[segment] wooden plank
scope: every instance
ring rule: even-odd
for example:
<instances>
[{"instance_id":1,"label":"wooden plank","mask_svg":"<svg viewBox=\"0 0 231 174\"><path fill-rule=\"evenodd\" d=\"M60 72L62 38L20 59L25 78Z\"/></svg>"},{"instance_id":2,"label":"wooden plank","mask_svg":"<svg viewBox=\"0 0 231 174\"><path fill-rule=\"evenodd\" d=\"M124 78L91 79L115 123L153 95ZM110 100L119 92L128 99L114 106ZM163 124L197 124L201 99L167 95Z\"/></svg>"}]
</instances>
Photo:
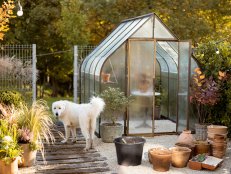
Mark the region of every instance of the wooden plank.
<instances>
[{"instance_id":1,"label":"wooden plank","mask_svg":"<svg viewBox=\"0 0 231 174\"><path fill-rule=\"evenodd\" d=\"M88 173L86 174L93 173L100 173L108 171L109 171L111 170L107 167L104 168L102 167L98 168L83 168L79 169L67 170L69 169L65 170L51 170L41 171L43 172L39 171L35 173L37 174L84 174Z\"/></svg>"},{"instance_id":2,"label":"wooden plank","mask_svg":"<svg viewBox=\"0 0 231 174\"><path fill-rule=\"evenodd\" d=\"M79 168L77 169L82 168L89 168L89 166L94 167L94 168L97 167L106 167L109 165L105 162L91 162L87 163L83 163L69 164L65 164L53 165L49 165L39 166L37 170L39 171L44 170L63 170L70 169L68 170Z\"/></svg>"},{"instance_id":3,"label":"wooden plank","mask_svg":"<svg viewBox=\"0 0 231 174\"><path fill-rule=\"evenodd\" d=\"M76 143L69 142L64 144L60 142L64 138L59 134L64 134L64 130L63 126L56 126L53 131L56 141L52 144L44 144L44 149L45 153L46 163L43 162L42 156L40 152L37 153L36 162L35 166L27 168L19 168L20 174L30 174L34 173L41 174L81 174L92 173L92 174L96 173L107 174L110 170L106 161L107 159L101 156L99 152L95 149L91 149L88 151L84 151L85 145L85 140L79 128L78 130L78 139Z\"/></svg>"},{"instance_id":4,"label":"wooden plank","mask_svg":"<svg viewBox=\"0 0 231 174\"><path fill-rule=\"evenodd\" d=\"M92 162L99 161L103 161L108 160L104 157L97 157L93 158L89 157L88 158L84 158L72 159L61 159L49 161L46 161L46 165L57 164L73 163L81 163ZM38 165L42 165L45 163L42 161L36 161L36 164Z\"/></svg>"},{"instance_id":5,"label":"wooden plank","mask_svg":"<svg viewBox=\"0 0 231 174\"><path fill-rule=\"evenodd\" d=\"M69 154L64 154L58 155L60 154L54 155L47 154L49 155L45 156L45 158L47 161L61 159L69 159L82 158L89 157L89 156L89 154L71 154L73 155ZM100 157L100 154L96 153L95 154L91 154L90 156L93 157ZM41 161L44 159L40 156L37 156L36 159L37 161Z\"/></svg>"}]
</instances>

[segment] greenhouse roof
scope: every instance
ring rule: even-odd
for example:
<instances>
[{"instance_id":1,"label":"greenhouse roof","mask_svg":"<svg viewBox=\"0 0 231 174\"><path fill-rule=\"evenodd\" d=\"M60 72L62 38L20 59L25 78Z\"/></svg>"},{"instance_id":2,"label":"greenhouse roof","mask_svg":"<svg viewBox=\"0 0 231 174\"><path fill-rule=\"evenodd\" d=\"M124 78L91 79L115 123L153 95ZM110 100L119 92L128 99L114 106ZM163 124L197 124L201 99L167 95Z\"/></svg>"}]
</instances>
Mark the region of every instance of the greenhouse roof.
<instances>
[{"instance_id":1,"label":"greenhouse roof","mask_svg":"<svg viewBox=\"0 0 231 174\"><path fill-rule=\"evenodd\" d=\"M160 19L160 18L153 13L149 14L130 19L122 21L117 28L103 40L85 59L81 67L81 71L90 74L94 74L96 69L100 69L107 58L117 50L127 39L132 38L153 38L163 40L169 40L178 41L177 37L170 31ZM162 48L157 50L157 59L160 60L163 54L171 58L169 63L177 64L177 48L175 49L173 48L178 46L176 45L170 45L171 43L165 42L158 43L157 47ZM99 71L97 71L97 75L99 75ZM173 67L174 71L177 69Z\"/></svg>"}]
</instances>

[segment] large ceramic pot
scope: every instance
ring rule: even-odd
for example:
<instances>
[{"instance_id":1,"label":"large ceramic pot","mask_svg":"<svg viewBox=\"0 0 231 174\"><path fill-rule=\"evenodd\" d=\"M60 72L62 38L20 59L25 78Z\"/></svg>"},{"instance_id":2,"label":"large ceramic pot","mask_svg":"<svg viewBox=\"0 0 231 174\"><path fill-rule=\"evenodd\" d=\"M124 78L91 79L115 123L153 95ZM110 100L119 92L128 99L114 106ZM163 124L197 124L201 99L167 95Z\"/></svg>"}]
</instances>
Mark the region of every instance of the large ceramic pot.
<instances>
[{"instance_id":1,"label":"large ceramic pot","mask_svg":"<svg viewBox=\"0 0 231 174\"><path fill-rule=\"evenodd\" d=\"M22 157L22 161L21 166L24 167L30 167L34 165L36 160L36 158L37 150L30 150L29 143L25 144L20 144L20 145L22 148L23 152Z\"/></svg>"},{"instance_id":2,"label":"large ceramic pot","mask_svg":"<svg viewBox=\"0 0 231 174\"><path fill-rule=\"evenodd\" d=\"M149 150L150 155L153 166L153 169L157 171L164 172L169 170L171 162L172 157L172 153L171 150L167 149L168 148L164 148L158 147L160 148L154 148Z\"/></svg>"},{"instance_id":3,"label":"large ceramic pot","mask_svg":"<svg viewBox=\"0 0 231 174\"><path fill-rule=\"evenodd\" d=\"M0 162L0 174L18 174L18 158L14 159L11 163L7 164L3 161L1 159Z\"/></svg>"},{"instance_id":4,"label":"large ceramic pot","mask_svg":"<svg viewBox=\"0 0 231 174\"><path fill-rule=\"evenodd\" d=\"M117 159L119 165L131 166L135 166L140 165L142 160L143 149L144 143L147 141L143 138L139 137L119 137L114 140L115 145L116 149Z\"/></svg>"},{"instance_id":5,"label":"large ceramic pot","mask_svg":"<svg viewBox=\"0 0 231 174\"><path fill-rule=\"evenodd\" d=\"M122 136L123 132L123 125L118 123L115 125L114 125L107 123L102 123L100 126L100 135L102 139L103 142L108 143L113 143L114 139Z\"/></svg>"},{"instance_id":6,"label":"large ceramic pot","mask_svg":"<svg viewBox=\"0 0 231 174\"><path fill-rule=\"evenodd\" d=\"M179 168L182 168L186 166L189 160L189 158L191 153L191 149L190 149L186 147L174 147L170 149L172 152L172 166Z\"/></svg>"},{"instance_id":7,"label":"large ceramic pot","mask_svg":"<svg viewBox=\"0 0 231 174\"><path fill-rule=\"evenodd\" d=\"M206 154L210 155L211 149L211 144L209 142L205 141L195 141L195 155L206 153Z\"/></svg>"}]
</instances>

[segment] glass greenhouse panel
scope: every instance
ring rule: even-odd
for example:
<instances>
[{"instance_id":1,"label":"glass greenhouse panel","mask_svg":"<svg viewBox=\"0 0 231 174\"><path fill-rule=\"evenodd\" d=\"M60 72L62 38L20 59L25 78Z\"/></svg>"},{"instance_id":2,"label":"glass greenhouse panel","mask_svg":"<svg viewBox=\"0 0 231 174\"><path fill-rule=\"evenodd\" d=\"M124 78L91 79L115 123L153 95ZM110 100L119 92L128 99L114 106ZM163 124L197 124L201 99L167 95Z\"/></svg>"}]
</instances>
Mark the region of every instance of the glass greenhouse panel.
<instances>
[{"instance_id":1,"label":"glass greenhouse panel","mask_svg":"<svg viewBox=\"0 0 231 174\"><path fill-rule=\"evenodd\" d=\"M178 74L176 73L169 73L169 119L176 122L177 120L177 94L178 88L177 90L178 86ZM175 129L174 131L176 131Z\"/></svg>"},{"instance_id":2,"label":"glass greenhouse panel","mask_svg":"<svg viewBox=\"0 0 231 174\"><path fill-rule=\"evenodd\" d=\"M129 134L142 133L152 133L153 127L153 122L152 118L153 112L153 84L154 60L154 42L142 41L130 41L129 62L130 70L129 75L130 95L134 97L134 101L130 104L129 109Z\"/></svg>"},{"instance_id":3,"label":"glass greenhouse panel","mask_svg":"<svg viewBox=\"0 0 231 174\"><path fill-rule=\"evenodd\" d=\"M155 15L154 33L154 38L159 38L172 39L176 39L174 35L170 34L172 33L165 27L165 25L161 22L160 21Z\"/></svg>"},{"instance_id":4,"label":"glass greenhouse panel","mask_svg":"<svg viewBox=\"0 0 231 174\"><path fill-rule=\"evenodd\" d=\"M148 17L150 18L146 23L142 25L142 27L137 30L139 31L137 31L130 37L133 38L153 38L153 17Z\"/></svg>"},{"instance_id":5,"label":"glass greenhouse panel","mask_svg":"<svg viewBox=\"0 0 231 174\"><path fill-rule=\"evenodd\" d=\"M83 102L85 98L85 80L84 76L85 78L84 74L85 75L82 71L81 74L81 79L80 77L81 83L81 102Z\"/></svg>"},{"instance_id":6,"label":"glass greenhouse panel","mask_svg":"<svg viewBox=\"0 0 231 174\"><path fill-rule=\"evenodd\" d=\"M115 39L114 37L109 40L107 44L107 46L103 51L98 54L96 54L94 59L91 59L93 60L87 63L93 64L92 63L93 61L98 63L95 64L100 68L102 67L102 65L107 58L115 51L125 42L127 37L128 37L140 26L139 24L141 20L140 18L139 20L132 21L128 21L124 27L122 31L122 32L117 33ZM91 70L90 69L90 65L88 66L87 64L86 68L88 72L88 70L90 71L94 71L95 69L95 67L93 66L91 66ZM98 75L98 71L96 72L97 74L95 75Z\"/></svg>"},{"instance_id":7,"label":"glass greenhouse panel","mask_svg":"<svg viewBox=\"0 0 231 174\"><path fill-rule=\"evenodd\" d=\"M190 49L189 51L190 45L190 43L188 42L179 42L179 80L178 99L178 132L183 131L187 126L187 122L188 108L188 97L189 93L188 89L189 85L189 68L190 62L189 55Z\"/></svg>"},{"instance_id":8,"label":"glass greenhouse panel","mask_svg":"<svg viewBox=\"0 0 231 174\"><path fill-rule=\"evenodd\" d=\"M173 47L168 43L172 43L170 42L161 42L159 41L158 43L161 47L174 61L178 66L178 51L173 49ZM177 44L177 42L173 42L177 45L175 46L179 46Z\"/></svg>"},{"instance_id":9,"label":"glass greenhouse panel","mask_svg":"<svg viewBox=\"0 0 231 174\"><path fill-rule=\"evenodd\" d=\"M166 62L167 63L169 68L169 72L173 72L173 73L175 72L176 74L177 70L177 64L171 56L158 44L158 41L157 43L157 47L156 45L157 51L157 56L159 56L163 58Z\"/></svg>"},{"instance_id":10,"label":"glass greenhouse panel","mask_svg":"<svg viewBox=\"0 0 231 174\"><path fill-rule=\"evenodd\" d=\"M189 119L188 117L189 121L189 129L192 130L193 130L196 122L197 122L197 118L196 114L193 113L192 105L190 103L189 108ZM197 63L194 59L195 58L191 57L191 65L190 63L191 67L191 72L190 77L191 79L194 73L195 68L199 67Z\"/></svg>"},{"instance_id":11,"label":"glass greenhouse panel","mask_svg":"<svg viewBox=\"0 0 231 174\"><path fill-rule=\"evenodd\" d=\"M99 55L110 43L110 41L113 41L117 36L119 34L124 31L124 26L125 24L123 23L119 25L107 38L103 40L103 42L92 51L83 62L82 66L81 71L85 72L86 65L88 64L89 60L92 60L89 62L91 62L95 59L96 55Z\"/></svg>"}]
</instances>

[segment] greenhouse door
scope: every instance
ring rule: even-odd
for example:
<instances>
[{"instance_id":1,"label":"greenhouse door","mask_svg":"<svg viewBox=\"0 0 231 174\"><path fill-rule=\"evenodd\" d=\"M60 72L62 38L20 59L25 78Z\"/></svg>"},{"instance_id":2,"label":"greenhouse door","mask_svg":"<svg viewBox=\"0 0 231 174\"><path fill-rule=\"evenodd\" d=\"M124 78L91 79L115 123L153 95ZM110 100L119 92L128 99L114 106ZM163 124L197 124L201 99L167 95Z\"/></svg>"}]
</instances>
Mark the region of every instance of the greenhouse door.
<instances>
[{"instance_id":1,"label":"greenhouse door","mask_svg":"<svg viewBox=\"0 0 231 174\"><path fill-rule=\"evenodd\" d=\"M130 39L128 43L128 59L127 63L128 69L128 94L133 97L133 101L130 105L128 109L127 130L126 134L145 134L149 133L154 134L154 119L153 114L154 112L153 108L155 96L154 84L155 76L155 44L154 40L140 40Z\"/></svg>"}]
</instances>

